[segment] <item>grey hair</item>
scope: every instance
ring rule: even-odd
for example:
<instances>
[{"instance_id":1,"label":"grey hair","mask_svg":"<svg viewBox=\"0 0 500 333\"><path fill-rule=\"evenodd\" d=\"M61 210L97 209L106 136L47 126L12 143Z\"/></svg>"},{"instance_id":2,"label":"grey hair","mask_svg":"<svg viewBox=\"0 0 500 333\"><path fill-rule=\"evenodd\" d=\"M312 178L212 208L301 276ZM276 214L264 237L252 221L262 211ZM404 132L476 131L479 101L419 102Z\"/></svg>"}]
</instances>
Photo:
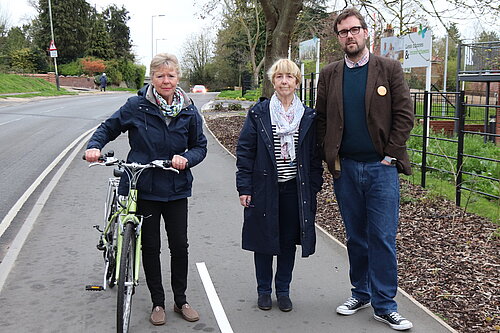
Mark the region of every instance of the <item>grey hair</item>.
<instances>
[{"instance_id":1,"label":"grey hair","mask_svg":"<svg viewBox=\"0 0 500 333\"><path fill-rule=\"evenodd\" d=\"M180 78L182 75L180 65L178 60L176 56L172 54L166 53L160 53L156 55L155 55L152 60L150 64L150 74L151 78L154 74L156 70L157 71L164 65L171 68L175 70Z\"/></svg>"}]
</instances>

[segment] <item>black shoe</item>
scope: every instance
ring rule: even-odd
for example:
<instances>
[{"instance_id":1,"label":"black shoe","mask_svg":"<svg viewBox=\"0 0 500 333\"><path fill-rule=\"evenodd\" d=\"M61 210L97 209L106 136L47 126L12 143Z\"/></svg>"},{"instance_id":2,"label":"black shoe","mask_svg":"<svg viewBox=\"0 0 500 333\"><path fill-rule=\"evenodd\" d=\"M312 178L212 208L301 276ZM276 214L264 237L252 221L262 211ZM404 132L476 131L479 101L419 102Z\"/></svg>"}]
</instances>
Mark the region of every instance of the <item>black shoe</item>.
<instances>
[{"instance_id":1,"label":"black shoe","mask_svg":"<svg viewBox=\"0 0 500 333\"><path fill-rule=\"evenodd\" d=\"M281 295L283 296L278 296L277 299L278 305L280 310L284 312L288 312L292 310L293 308L293 306L289 296Z\"/></svg>"},{"instance_id":2,"label":"black shoe","mask_svg":"<svg viewBox=\"0 0 500 333\"><path fill-rule=\"evenodd\" d=\"M269 294L263 294L258 296L258 308L262 310L269 310L272 308L272 304L271 295Z\"/></svg>"},{"instance_id":3,"label":"black shoe","mask_svg":"<svg viewBox=\"0 0 500 333\"><path fill-rule=\"evenodd\" d=\"M369 301L364 302L357 299L353 297L350 297L341 305L336 308L336 312L343 315L351 315L355 313L359 310L367 307L371 305Z\"/></svg>"},{"instance_id":4,"label":"black shoe","mask_svg":"<svg viewBox=\"0 0 500 333\"><path fill-rule=\"evenodd\" d=\"M403 317L397 312L391 312L391 313L384 315L378 315L374 314L374 319L381 322L388 324L389 326L395 330L407 330L413 327L412 323L410 321Z\"/></svg>"}]
</instances>

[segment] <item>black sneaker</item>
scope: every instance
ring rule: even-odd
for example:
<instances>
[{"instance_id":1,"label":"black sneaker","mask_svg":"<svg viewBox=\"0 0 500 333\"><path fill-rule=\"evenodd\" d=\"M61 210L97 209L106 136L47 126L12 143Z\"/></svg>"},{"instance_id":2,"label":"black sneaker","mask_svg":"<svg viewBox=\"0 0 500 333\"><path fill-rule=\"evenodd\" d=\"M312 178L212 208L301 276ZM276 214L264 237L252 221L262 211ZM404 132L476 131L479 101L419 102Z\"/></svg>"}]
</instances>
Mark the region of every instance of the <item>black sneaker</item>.
<instances>
[{"instance_id":1,"label":"black sneaker","mask_svg":"<svg viewBox=\"0 0 500 333\"><path fill-rule=\"evenodd\" d=\"M272 302L271 295L269 294L263 294L258 296L258 308L262 310L270 310L272 307Z\"/></svg>"},{"instance_id":2,"label":"black sneaker","mask_svg":"<svg viewBox=\"0 0 500 333\"><path fill-rule=\"evenodd\" d=\"M277 299L278 305L280 310L284 312L288 312L292 310L293 308L293 306L289 296L283 295L282 296L278 296Z\"/></svg>"},{"instance_id":3,"label":"black sneaker","mask_svg":"<svg viewBox=\"0 0 500 333\"><path fill-rule=\"evenodd\" d=\"M336 308L336 312L343 315L351 315L355 313L359 310L367 307L371 305L369 301L365 302L359 300L353 297L350 297L341 305Z\"/></svg>"},{"instance_id":4,"label":"black sneaker","mask_svg":"<svg viewBox=\"0 0 500 333\"><path fill-rule=\"evenodd\" d=\"M384 315L378 315L374 314L374 319L381 322L388 324L389 326L395 330L407 330L413 327L412 323L408 320L403 317L397 312L391 312L391 313Z\"/></svg>"}]
</instances>

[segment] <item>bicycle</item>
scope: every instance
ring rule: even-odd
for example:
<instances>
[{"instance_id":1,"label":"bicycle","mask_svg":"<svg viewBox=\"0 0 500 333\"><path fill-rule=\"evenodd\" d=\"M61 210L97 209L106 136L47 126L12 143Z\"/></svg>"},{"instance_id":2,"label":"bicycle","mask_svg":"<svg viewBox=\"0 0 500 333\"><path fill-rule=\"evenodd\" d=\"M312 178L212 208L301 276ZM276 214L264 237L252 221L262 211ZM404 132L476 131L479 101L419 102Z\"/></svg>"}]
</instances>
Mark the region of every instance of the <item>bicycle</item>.
<instances>
[{"instance_id":1,"label":"bicycle","mask_svg":"<svg viewBox=\"0 0 500 333\"><path fill-rule=\"evenodd\" d=\"M171 166L171 160L156 160L147 164L129 163L114 158L114 153L110 151L101 157L98 162L90 163L89 167L98 166L115 166L119 168L114 170L114 178L109 178L105 206L105 227L102 231L98 225L92 226L101 233L97 247L103 254L105 264L103 285L87 285L85 290L97 291L106 290L106 284L112 289L116 283L118 287L117 302L117 332L128 332L131 312L132 297L139 280L141 241L141 228L144 217L136 214L138 193L137 186L138 179L144 170L150 168L159 168L178 173L180 172ZM122 173L126 174L129 180L129 189L128 196L118 196L118 186Z\"/></svg>"}]
</instances>

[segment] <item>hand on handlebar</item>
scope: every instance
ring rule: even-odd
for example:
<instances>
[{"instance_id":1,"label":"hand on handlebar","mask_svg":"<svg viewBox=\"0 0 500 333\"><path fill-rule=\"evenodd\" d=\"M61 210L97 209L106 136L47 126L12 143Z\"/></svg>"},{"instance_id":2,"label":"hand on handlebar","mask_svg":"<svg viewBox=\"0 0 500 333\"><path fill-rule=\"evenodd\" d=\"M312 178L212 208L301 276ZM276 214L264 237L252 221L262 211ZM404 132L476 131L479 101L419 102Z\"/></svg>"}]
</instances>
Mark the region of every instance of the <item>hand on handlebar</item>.
<instances>
[{"instance_id":1,"label":"hand on handlebar","mask_svg":"<svg viewBox=\"0 0 500 333\"><path fill-rule=\"evenodd\" d=\"M176 169L181 170L183 170L187 168L188 166L188 160L185 158L179 155L174 155L172 158L171 166Z\"/></svg>"},{"instance_id":2,"label":"hand on handlebar","mask_svg":"<svg viewBox=\"0 0 500 333\"><path fill-rule=\"evenodd\" d=\"M98 162L101 157L101 152L100 150L96 148L91 148L93 149L88 149L85 151L85 155L84 159L89 162Z\"/></svg>"}]
</instances>

